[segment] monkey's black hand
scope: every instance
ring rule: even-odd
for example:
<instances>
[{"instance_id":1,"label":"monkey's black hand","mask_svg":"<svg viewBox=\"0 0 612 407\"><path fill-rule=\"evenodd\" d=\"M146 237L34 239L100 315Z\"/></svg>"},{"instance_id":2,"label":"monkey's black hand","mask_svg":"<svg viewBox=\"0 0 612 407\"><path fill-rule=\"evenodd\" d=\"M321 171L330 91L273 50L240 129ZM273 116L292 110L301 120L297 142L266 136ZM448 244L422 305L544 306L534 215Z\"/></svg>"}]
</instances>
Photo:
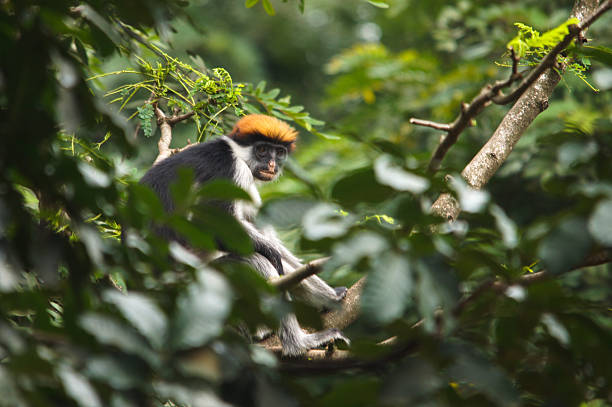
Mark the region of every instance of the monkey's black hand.
<instances>
[{"instance_id":1,"label":"monkey's black hand","mask_svg":"<svg viewBox=\"0 0 612 407\"><path fill-rule=\"evenodd\" d=\"M334 290L336 293L338 302L345 298L346 295L348 290L346 287L342 286L343 287L335 287Z\"/></svg>"},{"instance_id":2,"label":"monkey's black hand","mask_svg":"<svg viewBox=\"0 0 612 407\"><path fill-rule=\"evenodd\" d=\"M339 303L345 298L348 291L347 287L341 286L343 287L336 287L332 289L336 292L336 297L335 302ZM325 306L320 310L323 314L327 313L334 309L338 308L338 305L328 305L330 306Z\"/></svg>"}]
</instances>

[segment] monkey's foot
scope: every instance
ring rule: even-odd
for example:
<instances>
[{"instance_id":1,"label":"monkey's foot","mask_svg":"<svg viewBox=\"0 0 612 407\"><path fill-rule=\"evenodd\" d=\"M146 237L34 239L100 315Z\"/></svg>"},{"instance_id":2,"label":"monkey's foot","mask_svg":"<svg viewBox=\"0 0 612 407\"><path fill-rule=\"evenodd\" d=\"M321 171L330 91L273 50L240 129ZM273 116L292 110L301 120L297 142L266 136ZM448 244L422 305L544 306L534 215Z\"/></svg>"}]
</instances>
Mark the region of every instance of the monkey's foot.
<instances>
[{"instance_id":1,"label":"monkey's foot","mask_svg":"<svg viewBox=\"0 0 612 407\"><path fill-rule=\"evenodd\" d=\"M273 335L274 331L266 327L258 327L254 335L252 336L254 340L254 342L261 342L267 339Z\"/></svg>"},{"instance_id":2,"label":"monkey's foot","mask_svg":"<svg viewBox=\"0 0 612 407\"><path fill-rule=\"evenodd\" d=\"M345 298L346 295L348 291L347 287L342 286L340 287L335 287L334 290L336 293L338 302Z\"/></svg>"},{"instance_id":3,"label":"monkey's foot","mask_svg":"<svg viewBox=\"0 0 612 407\"><path fill-rule=\"evenodd\" d=\"M339 330L335 328L331 328L326 330L309 334L302 332L302 334L297 337L287 338L281 337L281 341L283 344L283 357L298 357L310 350L321 347L325 348L328 344L332 344L338 341L343 341L348 347L350 344L350 340Z\"/></svg>"}]
</instances>

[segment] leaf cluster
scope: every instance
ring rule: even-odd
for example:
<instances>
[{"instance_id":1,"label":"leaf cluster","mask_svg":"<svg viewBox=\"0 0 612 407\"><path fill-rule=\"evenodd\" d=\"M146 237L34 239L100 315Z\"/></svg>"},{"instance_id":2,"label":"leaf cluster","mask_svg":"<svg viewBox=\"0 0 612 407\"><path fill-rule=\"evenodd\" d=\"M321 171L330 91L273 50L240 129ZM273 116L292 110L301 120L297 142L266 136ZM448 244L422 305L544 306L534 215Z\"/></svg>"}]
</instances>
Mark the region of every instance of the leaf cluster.
<instances>
[{"instance_id":1,"label":"leaf cluster","mask_svg":"<svg viewBox=\"0 0 612 407\"><path fill-rule=\"evenodd\" d=\"M528 66L534 66L538 64L547 53L569 33L568 26L579 24L579 20L576 17L568 20L562 24L548 31L541 33L531 27L521 23L514 23L519 29L518 35L506 45L508 49L513 49L518 57L523 59ZM560 67L566 68L584 82L588 87L597 92L598 90L589 83L586 76L586 72L591 62L585 58L576 59L572 52L573 48L569 48L571 53L557 56L557 61Z\"/></svg>"}]
</instances>

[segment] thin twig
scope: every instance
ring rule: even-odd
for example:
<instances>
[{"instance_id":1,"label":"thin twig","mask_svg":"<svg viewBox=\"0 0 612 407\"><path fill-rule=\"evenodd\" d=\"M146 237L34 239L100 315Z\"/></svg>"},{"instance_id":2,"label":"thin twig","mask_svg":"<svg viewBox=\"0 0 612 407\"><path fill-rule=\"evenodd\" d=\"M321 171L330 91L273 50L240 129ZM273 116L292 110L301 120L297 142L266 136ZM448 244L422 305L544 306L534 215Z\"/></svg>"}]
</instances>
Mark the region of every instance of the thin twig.
<instances>
[{"instance_id":1,"label":"thin twig","mask_svg":"<svg viewBox=\"0 0 612 407\"><path fill-rule=\"evenodd\" d=\"M444 124L430 121L413 118L409 120L411 124L413 124L428 127L443 131L449 131L451 127L449 124Z\"/></svg>"},{"instance_id":2,"label":"thin twig","mask_svg":"<svg viewBox=\"0 0 612 407\"><path fill-rule=\"evenodd\" d=\"M113 21L130 37L143 45L151 51L160 58L164 58L164 54L158 48L154 46L148 41L139 34L130 26L124 23L118 19L114 17Z\"/></svg>"},{"instance_id":3,"label":"thin twig","mask_svg":"<svg viewBox=\"0 0 612 407\"><path fill-rule=\"evenodd\" d=\"M298 268L292 272L270 281L270 284L281 290L287 290L292 288L299 284L303 280L322 271L323 265L329 260L329 256L324 258L316 259Z\"/></svg>"},{"instance_id":4,"label":"thin twig","mask_svg":"<svg viewBox=\"0 0 612 407\"><path fill-rule=\"evenodd\" d=\"M180 122L188 119L192 117L195 113L194 111L190 111L190 112L179 115L175 115L168 119L168 123L173 126L174 125Z\"/></svg>"},{"instance_id":5,"label":"thin twig","mask_svg":"<svg viewBox=\"0 0 612 407\"><path fill-rule=\"evenodd\" d=\"M480 285L467 296L456 304L452 312L455 317L459 316L463 311L467 305L473 302L479 297L485 293L490 292L503 292L508 288L509 284L503 281L497 280L487 280ZM575 271L582 268L605 264L612 262L612 249L604 249L588 255L581 263L566 270L565 272ZM523 286L529 285L558 275L560 274L553 274L545 270L537 272L523 275L514 283Z\"/></svg>"}]
</instances>

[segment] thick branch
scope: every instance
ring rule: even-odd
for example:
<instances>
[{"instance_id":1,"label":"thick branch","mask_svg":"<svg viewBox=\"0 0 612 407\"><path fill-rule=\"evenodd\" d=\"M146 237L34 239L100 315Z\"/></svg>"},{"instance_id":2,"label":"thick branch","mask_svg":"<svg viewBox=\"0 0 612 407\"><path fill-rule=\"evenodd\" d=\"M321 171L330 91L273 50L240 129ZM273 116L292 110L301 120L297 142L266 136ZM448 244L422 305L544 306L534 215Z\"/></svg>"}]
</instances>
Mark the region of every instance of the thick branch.
<instances>
[{"instance_id":1,"label":"thick branch","mask_svg":"<svg viewBox=\"0 0 612 407\"><path fill-rule=\"evenodd\" d=\"M538 115L548 107L548 100L554 89L560 80L559 74L551 69L547 69L523 94L505 116L493 135L462 171L463 176L471 187L475 189L481 189L493 176L507 158L520 138ZM434 203L431 209L434 213L448 220L455 220L460 211L458 203L451 195L444 193ZM595 12L596 4L592 4L591 11L596 13L586 21L589 25L596 19L595 15L599 16L609 9L611 2L609 0ZM581 24L582 28L587 24Z\"/></svg>"},{"instance_id":2,"label":"thick branch","mask_svg":"<svg viewBox=\"0 0 612 407\"><path fill-rule=\"evenodd\" d=\"M407 355L415 351L418 347L417 341L409 341L407 342L391 346L388 351L378 358L370 359L364 359L353 357L342 351L334 351L330 357L320 351L310 351L304 356L299 358L282 360L278 370L284 373L303 375L328 374L348 370L365 370L372 371L386 366L390 363L400 360ZM340 352L337 356L333 356L336 352ZM315 356L310 360L309 355Z\"/></svg>"},{"instance_id":3,"label":"thick branch","mask_svg":"<svg viewBox=\"0 0 612 407\"><path fill-rule=\"evenodd\" d=\"M357 319L360 309L360 298L364 283L365 283L365 277L359 280L350 287L343 301L340 309L329 312L323 316L323 325L327 328L332 328L343 329L348 326Z\"/></svg>"},{"instance_id":4,"label":"thick branch","mask_svg":"<svg viewBox=\"0 0 612 407\"><path fill-rule=\"evenodd\" d=\"M184 120L191 118L195 113L191 112L179 115L177 110L174 111L173 116L169 117L160 109L156 101L153 105L158 127L160 128L161 135L158 144L158 155L152 165L155 165L172 155L192 145L190 144L182 148L171 149L170 146L172 139L172 127L176 124Z\"/></svg>"},{"instance_id":5,"label":"thick branch","mask_svg":"<svg viewBox=\"0 0 612 407\"><path fill-rule=\"evenodd\" d=\"M473 119L487 106L492 102L499 104L507 104L515 101L520 97L546 72L555 65L557 56L568 47L573 39L578 36L612 6L612 1L608 0L578 26L573 25L569 27L569 32L560 43L556 45L510 94L506 95L501 94L502 89L509 86L521 78L522 74L517 71L518 59L511 48L513 65L510 77L504 81L498 81L492 85L486 85L469 104L463 104L459 116L450 124L442 124L411 118L409 123L430 127L448 132L434 153L428 167L430 172L436 172L448 150L456 143L460 134L471 124ZM578 5L572 13L580 18L584 15L578 12ZM590 7L591 11L595 9L596 3ZM587 7L583 7L581 12L585 12Z\"/></svg>"}]
</instances>

